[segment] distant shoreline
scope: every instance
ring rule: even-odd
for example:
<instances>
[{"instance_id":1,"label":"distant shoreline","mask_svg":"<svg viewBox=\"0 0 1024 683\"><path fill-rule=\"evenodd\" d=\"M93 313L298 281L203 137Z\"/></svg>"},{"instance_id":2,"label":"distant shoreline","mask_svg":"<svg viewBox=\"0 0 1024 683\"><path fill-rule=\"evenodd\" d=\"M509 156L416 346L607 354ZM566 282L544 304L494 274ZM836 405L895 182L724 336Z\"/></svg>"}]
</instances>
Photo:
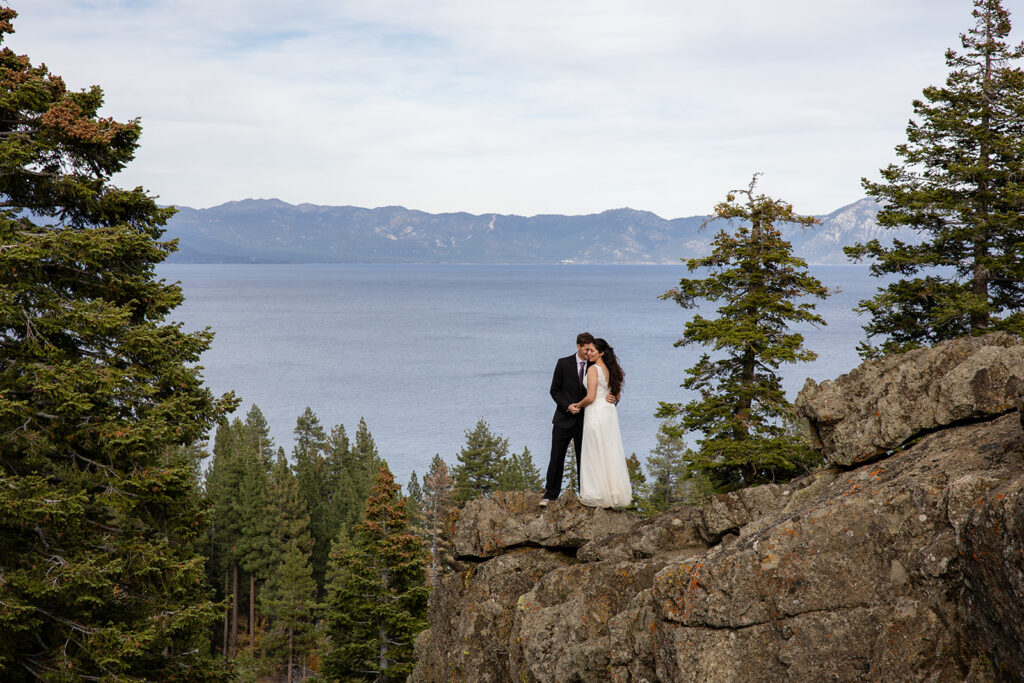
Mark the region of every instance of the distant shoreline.
<instances>
[{"instance_id":1,"label":"distant shoreline","mask_svg":"<svg viewBox=\"0 0 1024 683\"><path fill-rule=\"evenodd\" d=\"M381 261L372 262L358 261L345 262L340 261L190 261L168 259L160 265L185 266L335 266L448 266L471 267L622 267L666 267L685 266L681 261L676 263L526 263L496 262L403 262ZM806 264L811 267L834 267L869 268L869 263L810 263Z\"/></svg>"}]
</instances>

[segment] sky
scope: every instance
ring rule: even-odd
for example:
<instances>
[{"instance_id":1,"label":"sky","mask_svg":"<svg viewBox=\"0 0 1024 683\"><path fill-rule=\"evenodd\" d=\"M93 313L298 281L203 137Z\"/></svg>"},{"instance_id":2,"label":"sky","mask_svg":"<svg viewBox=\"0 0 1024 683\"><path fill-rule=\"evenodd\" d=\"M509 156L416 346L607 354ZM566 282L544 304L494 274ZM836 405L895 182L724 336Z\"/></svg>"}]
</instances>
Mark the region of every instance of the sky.
<instances>
[{"instance_id":1,"label":"sky","mask_svg":"<svg viewBox=\"0 0 1024 683\"><path fill-rule=\"evenodd\" d=\"M586 0L359 0L10 0L19 15L5 45L60 74L72 90L100 84L106 95L104 114L119 120L141 118L144 132L136 160L114 180L119 186L143 186L163 203L203 208L243 198L277 198L287 202L372 207L394 205L431 212L588 214L623 207L652 211L665 218L708 214L730 189L746 187L754 171L763 173L758 189L792 203L799 213L824 214L863 197L860 180L891 162L922 88L945 80L944 54L973 23L970 0ZM1024 17L1024 2L1008 0L1003 5Z\"/></svg>"}]
</instances>

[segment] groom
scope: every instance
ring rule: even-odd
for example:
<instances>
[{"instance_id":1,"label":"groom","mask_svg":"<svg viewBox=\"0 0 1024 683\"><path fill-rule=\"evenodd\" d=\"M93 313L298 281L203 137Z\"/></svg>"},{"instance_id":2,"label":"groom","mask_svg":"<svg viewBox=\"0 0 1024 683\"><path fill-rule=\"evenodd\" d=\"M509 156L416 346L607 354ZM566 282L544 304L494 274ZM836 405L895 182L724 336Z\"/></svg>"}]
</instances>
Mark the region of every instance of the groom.
<instances>
[{"instance_id":1,"label":"groom","mask_svg":"<svg viewBox=\"0 0 1024 683\"><path fill-rule=\"evenodd\" d=\"M582 400L586 395L586 370L589 365L584 347L594 342L594 338L588 331L577 335L576 342L577 350L575 354L562 358L557 361L549 393L557 405L552 422L552 443L544 496L538 505L545 507L560 496L566 452L570 442L575 445L577 479L579 476L582 438L583 432L583 410L572 412L569 406Z\"/></svg>"}]
</instances>

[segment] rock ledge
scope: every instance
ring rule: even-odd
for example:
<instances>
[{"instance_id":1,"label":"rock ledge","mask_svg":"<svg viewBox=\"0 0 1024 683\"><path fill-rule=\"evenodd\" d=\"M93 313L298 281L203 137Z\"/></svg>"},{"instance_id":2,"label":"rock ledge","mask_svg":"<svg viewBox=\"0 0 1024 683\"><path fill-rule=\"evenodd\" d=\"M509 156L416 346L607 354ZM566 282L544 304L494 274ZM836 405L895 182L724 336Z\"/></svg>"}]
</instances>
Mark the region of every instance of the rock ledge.
<instances>
[{"instance_id":1,"label":"rock ledge","mask_svg":"<svg viewBox=\"0 0 1024 683\"><path fill-rule=\"evenodd\" d=\"M782 486L768 485L713 497L702 506L679 508L649 519L584 508L570 495L544 511L536 507L538 494L501 494L466 506L454 538L467 570L443 577L431 595L430 628L417 639L414 683L440 681L867 681L1024 680L1024 448L1019 414L1002 414L1019 406L1021 344L1008 335L991 335L866 364L843 378L804 390L803 415L814 427L834 466ZM877 408L905 406L906 425Z\"/></svg>"}]
</instances>

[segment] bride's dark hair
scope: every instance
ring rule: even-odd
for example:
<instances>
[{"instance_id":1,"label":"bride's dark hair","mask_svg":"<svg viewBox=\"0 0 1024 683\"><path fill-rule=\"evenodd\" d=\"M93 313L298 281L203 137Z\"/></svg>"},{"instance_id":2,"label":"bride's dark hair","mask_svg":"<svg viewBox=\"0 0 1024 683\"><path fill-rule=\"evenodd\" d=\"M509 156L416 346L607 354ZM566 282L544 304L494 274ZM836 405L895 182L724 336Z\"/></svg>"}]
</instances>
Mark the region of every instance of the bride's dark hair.
<instances>
[{"instance_id":1,"label":"bride's dark hair","mask_svg":"<svg viewBox=\"0 0 1024 683\"><path fill-rule=\"evenodd\" d=\"M624 381L625 374L618 362L613 348L602 338L596 338L593 343L596 350L601 354L601 357L608 369L609 373L609 385L611 393L617 396L621 391Z\"/></svg>"}]
</instances>

